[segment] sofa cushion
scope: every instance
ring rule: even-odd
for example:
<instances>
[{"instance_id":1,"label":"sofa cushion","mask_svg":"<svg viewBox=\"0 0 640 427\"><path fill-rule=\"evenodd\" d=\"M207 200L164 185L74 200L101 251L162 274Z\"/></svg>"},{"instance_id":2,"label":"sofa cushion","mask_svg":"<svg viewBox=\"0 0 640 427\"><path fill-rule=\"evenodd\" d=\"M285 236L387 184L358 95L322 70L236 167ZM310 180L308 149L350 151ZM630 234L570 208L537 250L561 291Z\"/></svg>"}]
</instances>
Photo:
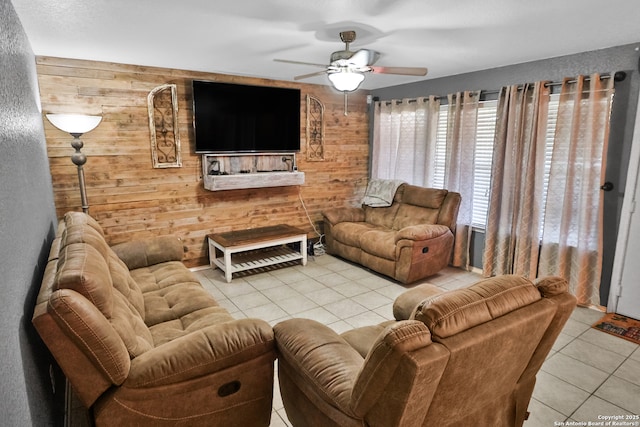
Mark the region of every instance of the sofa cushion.
<instances>
[{"instance_id":1,"label":"sofa cushion","mask_svg":"<svg viewBox=\"0 0 640 427\"><path fill-rule=\"evenodd\" d=\"M73 223L66 226L62 234L61 243L62 247L75 243L84 243L92 247L98 251L106 262L113 287L124 295L133 305L138 314L143 317L145 312L143 299L141 290L132 278L127 267L119 258L105 240L103 235L99 233L96 229L88 224L77 220Z\"/></svg>"},{"instance_id":2,"label":"sofa cushion","mask_svg":"<svg viewBox=\"0 0 640 427\"><path fill-rule=\"evenodd\" d=\"M54 285L55 289L70 289L79 293L92 303L112 325L124 343L132 359L153 347L152 337L141 316L136 309L119 291L114 288L108 264L99 251L89 244L85 243L71 243L62 248L58 262L58 268Z\"/></svg>"},{"instance_id":3,"label":"sofa cushion","mask_svg":"<svg viewBox=\"0 0 640 427\"><path fill-rule=\"evenodd\" d=\"M427 188L410 185L405 185L404 192L402 198L402 203L433 209L437 209L439 210L448 192L447 190L441 189Z\"/></svg>"},{"instance_id":4,"label":"sofa cushion","mask_svg":"<svg viewBox=\"0 0 640 427\"><path fill-rule=\"evenodd\" d=\"M332 235L334 239L346 245L360 248L360 239L362 234L377 227L374 224L366 222L344 222L336 224L332 228Z\"/></svg>"},{"instance_id":5,"label":"sofa cushion","mask_svg":"<svg viewBox=\"0 0 640 427\"><path fill-rule=\"evenodd\" d=\"M424 224L436 224L438 219L439 209L429 208L405 203L401 203L398 208L398 211L395 217L392 227L395 230L400 230L411 225Z\"/></svg>"},{"instance_id":6,"label":"sofa cushion","mask_svg":"<svg viewBox=\"0 0 640 427\"><path fill-rule=\"evenodd\" d=\"M87 243L72 243L63 247L60 252L54 286L54 290L69 289L76 291L92 303L106 318L110 318L113 312L113 287L107 263L97 249Z\"/></svg>"},{"instance_id":7,"label":"sofa cushion","mask_svg":"<svg viewBox=\"0 0 640 427\"><path fill-rule=\"evenodd\" d=\"M145 323L150 327L165 322L178 320L193 312L218 305L213 296L202 287L193 274L185 268L181 268L182 264L178 260L138 269L131 271L132 276L142 289L145 309Z\"/></svg>"},{"instance_id":8,"label":"sofa cushion","mask_svg":"<svg viewBox=\"0 0 640 427\"><path fill-rule=\"evenodd\" d=\"M397 213L399 205L398 203L394 203L394 204L388 207L378 207L362 206L365 214L365 222L372 224L379 227L390 228L392 227L394 219Z\"/></svg>"},{"instance_id":9,"label":"sofa cushion","mask_svg":"<svg viewBox=\"0 0 640 427\"><path fill-rule=\"evenodd\" d=\"M120 292L114 290L114 307L113 314L110 320L112 325L123 341L132 359L153 348L154 344L152 335L135 308Z\"/></svg>"},{"instance_id":10,"label":"sofa cushion","mask_svg":"<svg viewBox=\"0 0 640 427\"><path fill-rule=\"evenodd\" d=\"M91 246L97 250L105 260L108 258L110 251L111 253L109 246L105 240L103 235L98 231L92 227L86 224L72 224L65 227L61 237L61 246L64 247L70 244L77 243L85 243Z\"/></svg>"},{"instance_id":11,"label":"sofa cushion","mask_svg":"<svg viewBox=\"0 0 640 427\"><path fill-rule=\"evenodd\" d=\"M206 306L201 308L195 308L185 311L185 313L175 319L162 322L150 327L150 331L152 335L155 346L159 346L176 339L210 326L233 321L234 319L225 308L218 306Z\"/></svg>"},{"instance_id":12,"label":"sofa cushion","mask_svg":"<svg viewBox=\"0 0 640 427\"><path fill-rule=\"evenodd\" d=\"M391 260L395 260L396 256L396 231L387 229L375 229L364 232L360 237L360 246L363 251L373 255Z\"/></svg>"},{"instance_id":13,"label":"sofa cushion","mask_svg":"<svg viewBox=\"0 0 640 427\"><path fill-rule=\"evenodd\" d=\"M130 303L142 320L144 320L145 314L144 298L141 289L137 283L132 277L124 262L117 257L115 253L111 253L108 260L109 269L114 289L124 296Z\"/></svg>"},{"instance_id":14,"label":"sofa cushion","mask_svg":"<svg viewBox=\"0 0 640 427\"><path fill-rule=\"evenodd\" d=\"M491 278L481 281L467 288L446 292L424 300L416 309L412 317L425 323L434 337L445 338L496 318L541 299L540 293L532 282L521 276L506 275Z\"/></svg>"}]
</instances>

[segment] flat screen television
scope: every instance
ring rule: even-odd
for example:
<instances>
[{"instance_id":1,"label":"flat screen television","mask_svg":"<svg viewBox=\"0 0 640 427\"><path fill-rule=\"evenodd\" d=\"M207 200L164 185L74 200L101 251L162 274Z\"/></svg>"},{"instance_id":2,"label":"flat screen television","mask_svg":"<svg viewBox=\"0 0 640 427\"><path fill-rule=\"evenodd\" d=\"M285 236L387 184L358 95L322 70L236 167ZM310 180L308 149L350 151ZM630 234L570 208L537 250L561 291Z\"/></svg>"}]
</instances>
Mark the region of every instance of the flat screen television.
<instances>
[{"instance_id":1,"label":"flat screen television","mask_svg":"<svg viewBox=\"0 0 640 427\"><path fill-rule=\"evenodd\" d=\"M212 153L295 152L300 150L300 89L233 84L227 83L193 80L193 99L195 142L195 153Z\"/></svg>"}]
</instances>

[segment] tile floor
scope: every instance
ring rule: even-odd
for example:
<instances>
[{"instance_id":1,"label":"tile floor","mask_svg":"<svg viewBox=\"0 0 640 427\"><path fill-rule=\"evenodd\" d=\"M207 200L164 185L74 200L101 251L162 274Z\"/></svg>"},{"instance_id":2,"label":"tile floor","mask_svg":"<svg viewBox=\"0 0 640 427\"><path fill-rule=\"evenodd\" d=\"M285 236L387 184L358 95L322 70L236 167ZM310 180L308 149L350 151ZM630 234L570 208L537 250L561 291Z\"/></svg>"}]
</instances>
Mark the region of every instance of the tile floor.
<instances>
[{"instance_id":1,"label":"tile floor","mask_svg":"<svg viewBox=\"0 0 640 427\"><path fill-rule=\"evenodd\" d=\"M220 270L205 269L194 271L202 283L220 303L236 317L259 317L274 325L280 321L294 317L311 318L323 323L340 333L351 328L373 324L392 318L392 304L394 299L407 288L357 266L328 255L311 258L305 268L299 265L252 274L237 274L231 283L226 283ZM640 426L639 419L625 419L640 414L640 346L595 330L589 327L602 316L601 312L584 308L576 308L537 377L537 383L530 406L531 415L524 427L538 427L572 425L591 425L606 416L621 416L620 421L630 421L629 425ZM477 274L449 268L427 281L446 290L467 286L482 278ZM279 393L276 376L276 382L271 427L290 426Z\"/></svg>"}]
</instances>

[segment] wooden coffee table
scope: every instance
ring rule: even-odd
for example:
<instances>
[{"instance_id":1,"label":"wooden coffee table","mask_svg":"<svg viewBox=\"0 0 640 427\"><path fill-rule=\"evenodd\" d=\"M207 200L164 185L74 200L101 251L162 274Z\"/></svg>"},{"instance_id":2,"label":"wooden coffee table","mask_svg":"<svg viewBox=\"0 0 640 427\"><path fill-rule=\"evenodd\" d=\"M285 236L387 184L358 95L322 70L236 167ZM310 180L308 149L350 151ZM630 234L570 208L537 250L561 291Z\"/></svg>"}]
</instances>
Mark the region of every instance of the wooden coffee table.
<instances>
[{"instance_id":1,"label":"wooden coffee table","mask_svg":"<svg viewBox=\"0 0 640 427\"><path fill-rule=\"evenodd\" d=\"M231 282L233 273L297 260L301 260L303 266L307 264L307 236L305 231L288 225L277 225L265 227L220 233L208 234L210 264L212 268L218 267L224 272L226 281ZM299 251L291 247L291 243L299 243Z\"/></svg>"}]
</instances>

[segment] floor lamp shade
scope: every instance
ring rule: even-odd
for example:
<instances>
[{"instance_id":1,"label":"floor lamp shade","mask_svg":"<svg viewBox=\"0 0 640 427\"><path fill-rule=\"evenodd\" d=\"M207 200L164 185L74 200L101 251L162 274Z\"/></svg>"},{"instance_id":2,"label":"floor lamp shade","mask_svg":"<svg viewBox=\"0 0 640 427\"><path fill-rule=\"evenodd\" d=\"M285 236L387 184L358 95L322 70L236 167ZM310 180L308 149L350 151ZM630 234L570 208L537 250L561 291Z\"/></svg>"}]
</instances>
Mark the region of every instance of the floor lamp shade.
<instances>
[{"instance_id":1,"label":"floor lamp shade","mask_svg":"<svg viewBox=\"0 0 640 427\"><path fill-rule=\"evenodd\" d=\"M47 114L46 117L54 126L61 130L71 134L83 134L92 130L98 126L102 118L101 116L97 116L76 114Z\"/></svg>"},{"instance_id":2,"label":"floor lamp shade","mask_svg":"<svg viewBox=\"0 0 640 427\"><path fill-rule=\"evenodd\" d=\"M85 154L80 151L83 146L83 142L78 138L83 134L96 128L100 122L102 118L101 116L95 116L75 114L46 114L47 119L57 128L72 135L74 138L70 145L75 149L75 153L71 157L72 162L77 166L82 208L83 212L88 213L89 206L87 199L84 175L83 167L87 159Z\"/></svg>"}]
</instances>

